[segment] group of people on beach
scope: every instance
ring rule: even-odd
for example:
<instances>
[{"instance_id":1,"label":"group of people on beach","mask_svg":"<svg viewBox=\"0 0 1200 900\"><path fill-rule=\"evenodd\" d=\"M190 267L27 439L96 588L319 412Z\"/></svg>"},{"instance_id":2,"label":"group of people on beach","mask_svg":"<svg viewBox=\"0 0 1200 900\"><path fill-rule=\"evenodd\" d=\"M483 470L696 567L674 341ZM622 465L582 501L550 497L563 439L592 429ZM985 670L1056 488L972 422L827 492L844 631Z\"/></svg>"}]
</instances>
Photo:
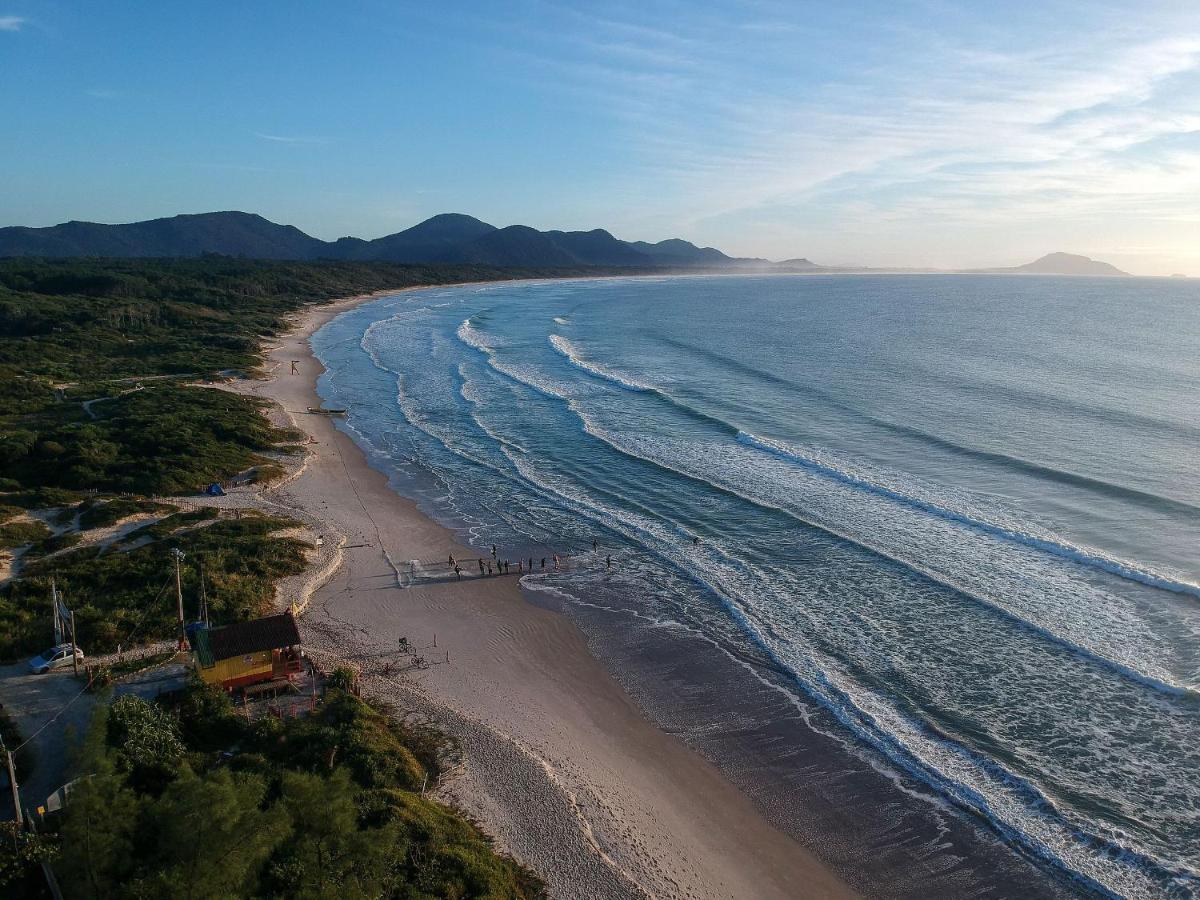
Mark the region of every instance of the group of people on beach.
<instances>
[{"instance_id":1,"label":"group of people on beach","mask_svg":"<svg viewBox=\"0 0 1200 900\"><path fill-rule=\"evenodd\" d=\"M491 548L491 560L484 557L477 560L480 577L512 574L512 560L500 558L497 546L493 544ZM538 560L531 556L526 559L517 559L516 564L516 574L521 575L527 573L546 572L549 563L552 571L560 571L561 560L558 554L552 554L549 558L543 557ZM454 572L456 579L461 580L464 570L452 552L448 557L448 566ZM613 558L610 554L605 557L606 569L611 570L613 566ZM599 553L599 542L594 539L592 543L593 553Z\"/></svg>"},{"instance_id":2,"label":"group of people on beach","mask_svg":"<svg viewBox=\"0 0 1200 900\"><path fill-rule=\"evenodd\" d=\"M477 560L480 576L485 577L495 575L506 575L511 573L511 559L499 560L497 547L493 544L490 562L483 557ZM536 572L534 556L527 559L517 559L517 575ZM455 574L457 578L461 580L463 570L454 556L450 554L448 558L448 564ZM560 567L560 557L554 553L550 559L554 571L558 571ZM548 560L543 556L540 560L540 571L545 572L547 568Z\"/></svg>"},{"instance_id":3,"label":"group of people on beach","mask_svg":"<svg viewBox=\"0 0 1200 900\"><path fill-rule=\"evenodd\" d=\"M491 559L479 558L477 562L480 577L511 574L511 560L499 558L497 545L493 544L491 548ZM539 569L535 569L535 558L531 556L526 559L517 559L517 574L534 573L539 570L544 573L547 569L547 557L541 557ZM448 565L460 581L464 570L451 552L448 557ZM550 558L552 570L556 572L560 570L560 557L554 553ZM609 553L605 558L606 569L611 571L613 567L613 557ZM593 538L592 547L594 555L599 553L599 541ZM699 547L700 539L694 536L692 540L693 546Z\"/></svg>"}]
</instances>

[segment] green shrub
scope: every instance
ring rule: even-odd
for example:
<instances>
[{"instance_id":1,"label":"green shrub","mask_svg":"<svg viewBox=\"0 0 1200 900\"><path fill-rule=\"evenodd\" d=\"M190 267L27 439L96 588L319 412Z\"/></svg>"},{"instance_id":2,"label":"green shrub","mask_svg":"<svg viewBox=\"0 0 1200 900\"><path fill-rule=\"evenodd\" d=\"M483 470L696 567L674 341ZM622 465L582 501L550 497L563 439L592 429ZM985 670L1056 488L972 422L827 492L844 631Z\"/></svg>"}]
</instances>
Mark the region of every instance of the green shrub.
<instances>
[{"instance_id":1,"label":"green shrub","mask_svg":"<svg viewBox=\"0 0 1200 900\"><path fill-rule=\"evenodd\" d=\"M125 498L117 498L112 500L92 502L81 512L79 526L82 531L112 526L124 519L141 514L157 514L174 512L177 508L169 505L145 500Z\"/></svg>"},{"instance_id":2,"label":"green shrub","mask_svg":"<svg viewBox=\"0 0 1200 900\"><path fill-rule=\"evenodd\" d=\"M8 522L0 526L0 549L10 549L37 542L49 537L51 533L49 528L41 521L30 521Z\"/></svg>"},{"instance_id":3,"label":"green shrub","mask_svg":"<svg viewBox=\"0 0 1200 900\"><path fill-rule=\"evenodd\" d=\"M82 541L82 535L72 532L46 537L39 541L31 547L26 556L27 561L73 547Z\"/></svg>"}]
</instances>

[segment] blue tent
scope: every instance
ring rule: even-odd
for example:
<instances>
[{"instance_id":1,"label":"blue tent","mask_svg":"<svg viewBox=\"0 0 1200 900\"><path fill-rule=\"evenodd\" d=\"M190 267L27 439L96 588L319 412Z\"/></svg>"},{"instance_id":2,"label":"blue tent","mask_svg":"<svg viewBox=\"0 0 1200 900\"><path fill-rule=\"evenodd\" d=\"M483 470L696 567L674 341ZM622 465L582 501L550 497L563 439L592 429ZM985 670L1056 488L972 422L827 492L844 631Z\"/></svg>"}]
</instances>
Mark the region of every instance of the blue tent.
<instances>
[{"instance_id":1,"label":"blue tent","mask_svg":"<svg viewBox=\"0 0 1200 900\"><path fill-rule=\"evenodd\" d=\"M214 482L205 489L204 493L210 496L221 496L225 495L225 492L219 483Z\"/></svg>"}]
</instances>

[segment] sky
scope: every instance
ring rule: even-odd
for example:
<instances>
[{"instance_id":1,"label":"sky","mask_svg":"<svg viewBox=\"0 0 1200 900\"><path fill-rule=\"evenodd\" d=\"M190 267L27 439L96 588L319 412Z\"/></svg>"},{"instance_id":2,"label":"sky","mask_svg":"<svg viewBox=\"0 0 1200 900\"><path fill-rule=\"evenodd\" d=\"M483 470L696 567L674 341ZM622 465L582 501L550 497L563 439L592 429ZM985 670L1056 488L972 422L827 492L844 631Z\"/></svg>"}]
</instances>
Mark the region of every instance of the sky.
<instances>
[{"instance_id":1,"label":"sky","mask_svg":"<svg viewBox=\"0 0 1200 900\"><path fill-rule=\"evenodd\" d=\"M961 267L1019 264L1051 251L1081 252L1138 274L1200 274L1200 1L904 0L665 2L470 2L79 0L0 0L0 223L42 226L75 219L116 223L219 208L252 211L322 238L382 236L441 212L464 212L498 225L607 230L629 241L681 237L737 255L811 259L824 264Z\"/></svg>"}]
</instances>

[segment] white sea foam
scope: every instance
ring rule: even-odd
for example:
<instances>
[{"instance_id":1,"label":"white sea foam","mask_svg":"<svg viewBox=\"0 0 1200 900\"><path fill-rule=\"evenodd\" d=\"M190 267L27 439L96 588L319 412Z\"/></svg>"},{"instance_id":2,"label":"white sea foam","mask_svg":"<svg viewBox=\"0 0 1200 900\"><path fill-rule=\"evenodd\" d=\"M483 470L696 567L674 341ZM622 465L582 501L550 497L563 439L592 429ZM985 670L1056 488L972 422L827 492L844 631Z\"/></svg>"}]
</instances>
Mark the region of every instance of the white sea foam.
<instances>
[{"instance_id":1,"label":"white sea foam","mask_svg":"<svg viewBox=\"0 0 1200 900\"><path fill-rule=\"evenodd\" d=\"M590 374L612 383L624 389L636 392L648 392L656 390L653 386L642 382L612 369L587 360L569 340L557 334L551 334L548 339L551 346L575 366Z\"/></svg>"},{"instance_id":2,"label":"white sea foam","mask_svg":"<svg viewBox=\"0 0 1200 900\"><path fill-rule=\"evenodd\" d=\"M1101 569L1115 575L1153 587L1200 598L1200 585L1178 576L1167 575L1124 560L1117 559L1092 548L1077 546L1060 538L985 519L976 514L960 511L887 485L842 467L823 461L818 455L794 445L739 431L737 437L743 443L783 457L864 490L879 494L947 519L963 523L1003 538L1030 546L1042 551Z\"/></svg>"}]
</instances>

